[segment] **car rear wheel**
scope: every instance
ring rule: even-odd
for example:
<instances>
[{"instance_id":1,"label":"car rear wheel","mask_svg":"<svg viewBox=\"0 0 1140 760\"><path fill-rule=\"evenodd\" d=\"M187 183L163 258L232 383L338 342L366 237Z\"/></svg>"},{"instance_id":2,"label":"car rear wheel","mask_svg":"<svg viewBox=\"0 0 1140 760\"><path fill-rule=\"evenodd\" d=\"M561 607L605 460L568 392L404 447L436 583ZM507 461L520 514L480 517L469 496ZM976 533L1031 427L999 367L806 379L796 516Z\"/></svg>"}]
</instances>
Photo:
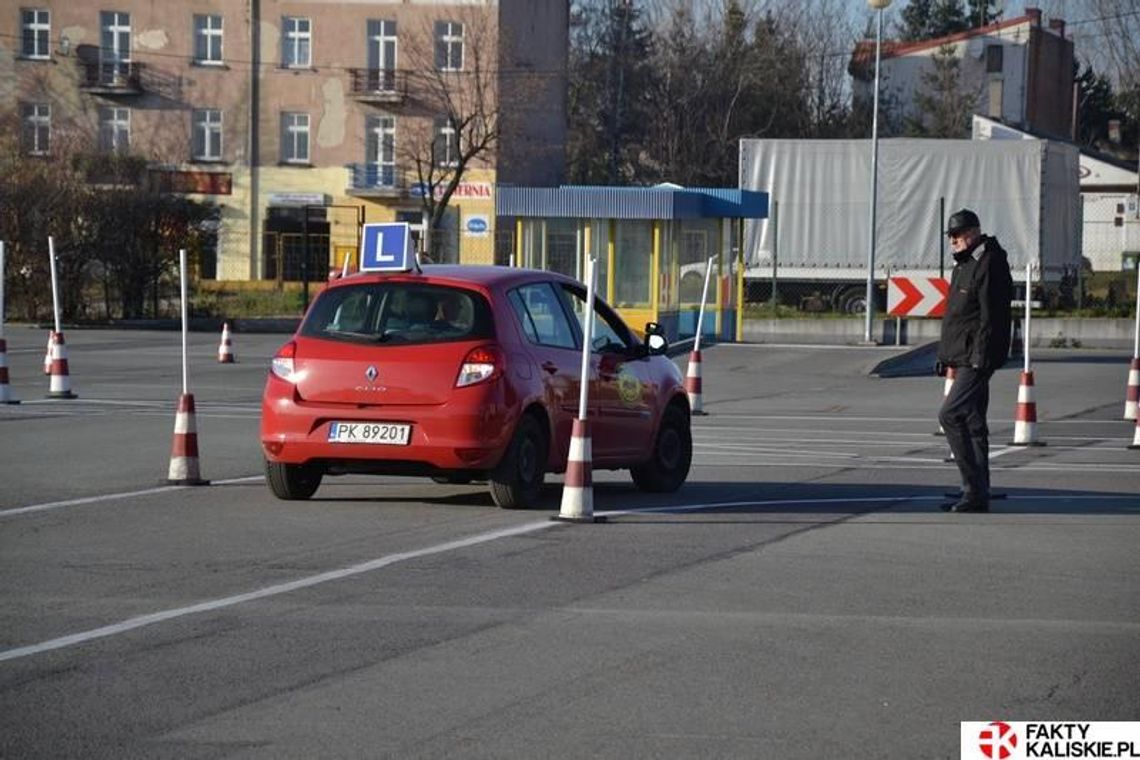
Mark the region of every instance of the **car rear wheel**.
<instances>
[{"instance_id":1,"label":"car rear wheel","mask_svg":"<svg viewBox=\"0 0 1140 760\"><path fill-rule=\"evenodd\" d=\"M322 480L323 472L320 468L304 465L293 465L266 460L266 479L273 494L278 498L284 500L305 500L311 497L317 490Z\"/></svg>"},{"instance_id":2,"label":"car rear wheel","mask_svg":"<svg viewBox=\"0 0 1140 760\"><path fill-rule=\"evenodd\" d=\"M529 413L521 418L511 443L502 461L489 478L489 489L495 504L504 509L523 509L531 506L537 501L543 485L548 455L548 439L539 421Z\"/></svg>"},{"instance_id":3,"label":"car rear wheel","mask_svg":"<svg viewBox=\"0 0 1140 760\"><path fill-rule=\"evenodd\" d=\"M686 480L691 465L692 443L689 417L678 406L669 406L664 413L649 462L631 468L631 476L636 486L642 491L663 493L676 491Z\"/></svg>"}]
</instances>

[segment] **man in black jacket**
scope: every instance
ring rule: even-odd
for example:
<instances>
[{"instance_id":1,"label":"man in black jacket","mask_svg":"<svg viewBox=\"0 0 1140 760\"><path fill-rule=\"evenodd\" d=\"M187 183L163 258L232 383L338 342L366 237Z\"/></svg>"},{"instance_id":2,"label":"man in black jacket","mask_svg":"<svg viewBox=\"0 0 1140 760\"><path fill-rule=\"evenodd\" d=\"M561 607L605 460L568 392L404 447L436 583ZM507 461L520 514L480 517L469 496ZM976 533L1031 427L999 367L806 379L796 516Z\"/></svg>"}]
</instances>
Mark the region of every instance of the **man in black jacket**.
<instances>
[{"instance_id":1,"label":"man in black jacket","mask_svg":"<svg viewBox=\"0 0 1140 760\"><path fill-rule=\"evenodd\" d=\"M979 219L973 211L963 209L950 216L947 232L955 260L943 322L936 371L942 376L949 367L955 368L955 381L940 410L939 419L962 477L963 491L959 501L943 506L947 512L985 512L989 510L990 484L988 431L986 419L988 409L990 376L1007 360L1010 346L1012 280L1007 255L995 238L981 234Z\"/></svg>"}]
</instances>

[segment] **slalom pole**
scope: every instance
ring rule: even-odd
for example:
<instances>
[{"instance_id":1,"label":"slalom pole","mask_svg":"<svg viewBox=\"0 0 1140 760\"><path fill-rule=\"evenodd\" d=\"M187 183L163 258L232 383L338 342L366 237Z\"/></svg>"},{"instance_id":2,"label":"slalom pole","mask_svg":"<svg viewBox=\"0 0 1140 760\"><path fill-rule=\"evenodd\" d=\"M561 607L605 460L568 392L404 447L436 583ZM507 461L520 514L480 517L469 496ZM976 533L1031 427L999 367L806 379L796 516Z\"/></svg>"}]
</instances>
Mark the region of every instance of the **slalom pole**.
<instances>
[{"instance_id":1,"label":"slalom pole","mask_svg":"<svg viewBox=\"0 0 1140 760\"><path fill-rule=\"evenodd\" d=\"M1136 311L1134 333L1134 348L1133 359L1140 359L1140 258L1137 261L1137 288Z\"/></svg>"},{"instance_id":2,"label":"slalom pole","mask_svg":"<svg viewBox=\"0 0 1140 760\"><path fill-rule=\"evenodd\" d=\"M559 514L551 519L558 521L582 523L600 522L604 520L593 515L592 467L592 442L587 417L588 395L594 319L594 306L596 283L596 258L590 257L586 263L587 299L583 330L584 337L578 415L573 422L563 490Z\"/></svg>"},{"instance_id":3,"label":"slalom pole","mask_svg":"<svg viewBox=\"0 0 1140 760\"><path fill-rule=\"evenodd\" d=\"M179 254L180 271L181 323L182 392L178 404L167 480L167 484L193 486L208 485L209 481L201 478L200 473L195 406L193 394L189 393L188 384L188 313L187 254L185 249L180 249Z\"/></svg>"},{"instance_id":4,"label":"slalom pole","mask_svg":"<svg viewBox=\"0 0 1140 760\"><path fill-rule=\"evenodd\" d=\"M717 255L709 256L706 268L706 272L702 292L698 317L696 334L693 351L699 351L703 325L703 320L706 307L708 287L711 277L711 271Z\"/></svg>"},{"instance_id":5,"label":"slalom pole","mask_svg":"<svg viewBox=\"0 0 1140 760\"><path fill-rule=\"evenodd\" d=\"M4 331L5 317L5 242L0 239L0 404L19 404L18 400L13 399L10 394L9 377L8 373L6 340Z\"/></svg>"},{"instance_id":6,"label":"slalom pole","mask_svg":"<svg viewBox=\"0 0 1140 760\"><path fill-rule=\"evenodd\" d=\"M716 256L714 255L708 259L705 278L701 296L696 332L693 349L690 356L685 378L684 385L689 402L691 414L702 416L706 414L703 409L701 356L700 349L700 344L703 327L703 319L706 307L708 288L711 277L711 272Z\"/></svg>"},{"instance_id":7,"label":"slalom pole","mask_svg":"<svg viewBox=\"0 0 1140 760\"><path fill-rule=\"evenodd\" d=\"M59 300L59 290L54 240L53 236L48 236L48 241L53 304L54 328L50 344L50 365L49 369L50 383L47 398L58 399L73 399L77 397L71 390L69 366L64 338L61 327L61 318Z\"/></svg>"},{"instance_id":8,"label":"slalom pole","mask_svg":"<svg viewBox=\"0 0 1140 760\"><path fill-rule=\"evenodd\" d=\"M1027 262L1026 269L1025 310L1023 344L1023 372L1030 373L1030 330L1031 308L1031 264Z\"/></svg>"},{"instance_id":9,"label":"slalom pole","mask_svg":"<svg viewBox=\"0 0 1140 760\"><path fill-rule=\"evenodd\" d=\"M48 235L48 241L53 305L54 329L56 333L61 332L61 322L58 289L58 282L54 241L53 236Z\"/></svg>"},{"instance_id":10,"label":"slalom pole","mask_svg":"<svg viewBox=\"0 0 1140 760\"><path fill-rule=\"evenodd\" d=\"M182 394L188 394L188 328L187 281L187 254L185 249L180 249L179 253L180 259L180 300L181 322L181 348L182 370Z\"/></svg>"}]
</instances>

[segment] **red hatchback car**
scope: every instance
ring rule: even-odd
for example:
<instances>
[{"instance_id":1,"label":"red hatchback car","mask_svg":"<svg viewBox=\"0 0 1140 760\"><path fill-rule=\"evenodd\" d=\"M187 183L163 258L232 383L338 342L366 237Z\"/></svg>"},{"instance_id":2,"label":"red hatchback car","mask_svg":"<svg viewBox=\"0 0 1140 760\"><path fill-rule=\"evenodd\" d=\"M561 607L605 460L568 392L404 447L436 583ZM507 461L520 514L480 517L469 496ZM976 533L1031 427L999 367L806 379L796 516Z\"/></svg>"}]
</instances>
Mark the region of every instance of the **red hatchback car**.
<instances>
[{"instance_id":1,"label":"red hatchback car","mask_svg":"<svg viewBox=\"0 0 1140 760\"><path fill-rule=\"evenodd\" d=\"M586 290L580 282L552 272L488 266L424 266L422 272L364 273L333 281L315 300L294 337L275 354L263 395L260 437L266 459L267 483L281 499L308 499L327 475L358 473L426 476L445 483L488 482L495 503L504 508L523 508L535 503L547 472L565 471L572 423L578 412ZM686 480L691 460L690 411L680 370L665 354L666 342L657 324L647 324L645 341L639 339L607 304L596 298L588 415L591 422L592 463L595 469L630 469L634 483L645 491L673 492Z\"/></svg>"}]
</instances>

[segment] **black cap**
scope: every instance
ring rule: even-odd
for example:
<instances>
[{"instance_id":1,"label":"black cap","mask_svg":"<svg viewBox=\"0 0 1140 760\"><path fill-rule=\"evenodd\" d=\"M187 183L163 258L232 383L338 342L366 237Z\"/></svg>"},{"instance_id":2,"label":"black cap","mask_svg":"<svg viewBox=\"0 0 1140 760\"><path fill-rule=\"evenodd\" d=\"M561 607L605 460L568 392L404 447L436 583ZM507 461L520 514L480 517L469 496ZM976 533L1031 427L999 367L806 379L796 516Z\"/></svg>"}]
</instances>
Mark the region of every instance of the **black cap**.
<instances>
[{"instance_id":1,"label":"black cap","mask_svg":"<svg viewBox=\"0 0 1140 760\"><path fill-rule=\"evenodd\" d=\"M947 235L951 235L973 228L980 228L980 221L977 215L973 211L966 209L962 209L951 215L947 224Z\"/></svg>"}]
</instances>

